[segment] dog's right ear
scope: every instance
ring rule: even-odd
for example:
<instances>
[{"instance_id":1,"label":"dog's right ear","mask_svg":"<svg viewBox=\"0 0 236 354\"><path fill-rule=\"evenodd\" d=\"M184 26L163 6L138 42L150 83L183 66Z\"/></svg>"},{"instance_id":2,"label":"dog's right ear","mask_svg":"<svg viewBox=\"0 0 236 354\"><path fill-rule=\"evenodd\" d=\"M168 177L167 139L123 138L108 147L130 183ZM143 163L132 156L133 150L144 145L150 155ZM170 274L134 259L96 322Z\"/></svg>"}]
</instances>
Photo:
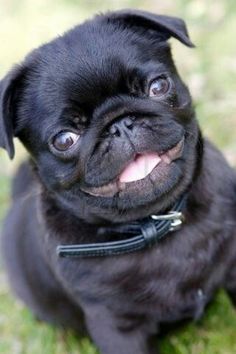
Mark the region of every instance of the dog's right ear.
<instances>
[{"instance_id":1,"label":"dog's right ear","mask_svg":"<svg viewBox=\"0 0 236 354\"><path fill-rule=\"evenodd\" d=\"M6 149L10 158L13 159L15 152L13 139L14 137L14 129L16 118L16 113L17 109L16 105L20 95L20 87L22 86L22 82L25 76L25 67L17 66L10 71L0 82L0 147Z\"/></svg>"}]
</instances>

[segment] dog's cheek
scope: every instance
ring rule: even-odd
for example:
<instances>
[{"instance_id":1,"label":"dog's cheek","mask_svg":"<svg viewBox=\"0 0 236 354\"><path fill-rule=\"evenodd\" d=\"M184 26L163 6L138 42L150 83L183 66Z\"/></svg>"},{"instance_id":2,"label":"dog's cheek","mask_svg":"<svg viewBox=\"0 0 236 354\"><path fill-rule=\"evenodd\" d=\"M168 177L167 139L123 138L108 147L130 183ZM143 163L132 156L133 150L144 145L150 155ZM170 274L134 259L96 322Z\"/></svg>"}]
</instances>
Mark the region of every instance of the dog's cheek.
<instances>
[{"instance_id":1,"label":"dog's cheek","mask_svg":"<svg viewBox=\"0 0 236 354\"><path fill-rule=\"evenodd\" d=\"M79 181L79 173L78 168L76 162L67 161L61 161L49 155L44 154L37 162L37 169L39 177L42 183L50 190L58 191L67 189L75 183Z\"/></svg>"},{"instance_id":2,"label":"dog's cheek","mask_svg":"<svg viewBox=\"0 0 236 354\"><path fill-rule=\"evenodd\" d=\"M191 102L192 100L190 92L188 88L185 83L184 83L176 70L177 69L174 69L175 73L172 73L172 77L174 85L173 90L173 96L169 98L172 107L181 108L188 110L188 107L191 107Z\"/></svg>"}]
</instances>

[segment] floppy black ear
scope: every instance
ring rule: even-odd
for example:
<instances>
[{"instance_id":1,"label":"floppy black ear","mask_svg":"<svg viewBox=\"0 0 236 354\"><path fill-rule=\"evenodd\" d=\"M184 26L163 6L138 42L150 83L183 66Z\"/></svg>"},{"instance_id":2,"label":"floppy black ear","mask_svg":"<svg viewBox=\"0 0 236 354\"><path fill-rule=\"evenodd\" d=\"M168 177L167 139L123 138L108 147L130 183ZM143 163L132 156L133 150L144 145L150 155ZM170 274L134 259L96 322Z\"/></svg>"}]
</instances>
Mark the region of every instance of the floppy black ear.
<instances>
[{"instance_id":1,"label":"floppy black ear","mask_svg":"<svg viewBox=\"0 0 236 354\"><path fill-rule=\"evenodd\" d=\"M174 37L184 44L189 47L194 47L194 45L191 41L189 37L187 29L185 23L182 19L174 17L162 15L156 15L145 11L135 10L121 10L121 11L110 13L109 18L119 20L124 22L130 26L137 26L144 27L148 29L156 30L161 38L164 40L168 40L170 37Z\"/></svg>"},{"instance_id":2,"label":"floppy black ear","mask_svg":"<svg viewBox=\"0 0 236 354\"><path fill-rule=\"evenodd\" d=\"M0 81L0 147L6 149L11 159L13 158L15 153L13 140L14 134L14 123L16 111L16 102L17 90L24 74L24 69L20 66L14 68L7 76Z\"/></svg>"}]
</instances>

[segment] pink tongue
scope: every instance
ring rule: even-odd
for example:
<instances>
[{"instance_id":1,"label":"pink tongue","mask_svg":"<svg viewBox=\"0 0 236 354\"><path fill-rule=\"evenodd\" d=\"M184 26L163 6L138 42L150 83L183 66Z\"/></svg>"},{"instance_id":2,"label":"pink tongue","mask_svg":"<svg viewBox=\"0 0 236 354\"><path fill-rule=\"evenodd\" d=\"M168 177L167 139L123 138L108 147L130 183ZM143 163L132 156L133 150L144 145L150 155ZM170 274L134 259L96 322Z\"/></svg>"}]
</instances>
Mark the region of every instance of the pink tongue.
<instances>
[{"instance_id":1,"label":"pink tongue","mask_svg":"<svg viewBox=\"0 0 236 354\"><path fill-rule=\"evenodd\" d=\"M131 182L139 180L144 178L160 163L161 159L158 154L153 152L154 153L148 153L140 155L137 155L137 156L134 161L130 162L126 167L121 174L119 178L120 182Z\"/></svg>"}]
</instances>

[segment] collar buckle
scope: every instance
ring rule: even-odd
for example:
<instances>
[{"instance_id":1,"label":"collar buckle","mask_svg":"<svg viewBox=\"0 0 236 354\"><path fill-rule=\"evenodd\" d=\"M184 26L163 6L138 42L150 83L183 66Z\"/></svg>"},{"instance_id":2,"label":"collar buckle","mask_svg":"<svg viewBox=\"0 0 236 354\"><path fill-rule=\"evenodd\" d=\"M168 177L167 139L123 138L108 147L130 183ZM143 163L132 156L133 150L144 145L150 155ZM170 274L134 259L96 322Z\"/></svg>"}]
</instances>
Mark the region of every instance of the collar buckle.
<instances>
[{"instance_id":1,"label":"collar buckle","mask_svg":"<svg viewBox=\"0 0 236 354\"><path fill-rule=\"evenodd\" d=\"M183 216L183 213L178 211L171 211L166 214L160 215L151 215L150 217L154 220L159 220L157 221L166 220L180 220L178 219L182 220Z\"/></svg>"},{"instance_id":2,"label":"collar buckle","mask_svg":"<svg viewBox=\"0 0 236 354\"><path fill-rule=\"evenodd\" d=\"M166 220L167 221L171 221L171 223L169 231L174 231L178 230L181 226L184 220L184 217L182 212L176 211L171 211L167 214L159 215L152 215L150 216L153 220L158 221Z\"/></svg>"}]
</instances>

